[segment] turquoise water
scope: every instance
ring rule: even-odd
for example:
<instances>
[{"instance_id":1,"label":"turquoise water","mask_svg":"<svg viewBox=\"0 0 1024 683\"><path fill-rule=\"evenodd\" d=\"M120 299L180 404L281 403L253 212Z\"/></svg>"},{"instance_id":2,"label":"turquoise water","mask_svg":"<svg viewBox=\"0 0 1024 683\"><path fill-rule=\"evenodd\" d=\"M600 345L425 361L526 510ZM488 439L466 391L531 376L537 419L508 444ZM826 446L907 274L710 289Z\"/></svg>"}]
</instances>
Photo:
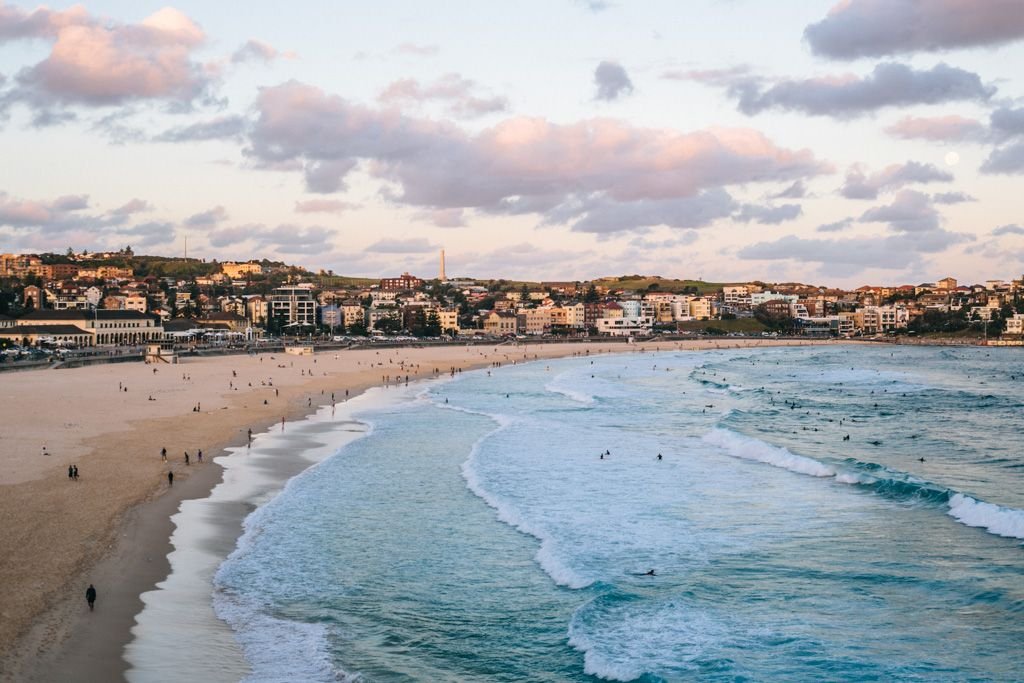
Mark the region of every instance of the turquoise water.
<instances>
[{"instance_id":1,"label":"turquoise water","mask_svg":"<svg viewBox=\"0 0 1024 683\"><path fill-rule=\"evenodd\" d=\"M233 627L258 681L320 680L415 681L808 681L1007 681L1024 679L1024 456L1020 431L1024 394L1024 357L1016 350L832 347L618 355L509 366L427 385L419 395L359 416L373 427L369 434L292 481L283 493L251 515L238 548L216 574L215 610Z\"/></svg>"}]
</instances>

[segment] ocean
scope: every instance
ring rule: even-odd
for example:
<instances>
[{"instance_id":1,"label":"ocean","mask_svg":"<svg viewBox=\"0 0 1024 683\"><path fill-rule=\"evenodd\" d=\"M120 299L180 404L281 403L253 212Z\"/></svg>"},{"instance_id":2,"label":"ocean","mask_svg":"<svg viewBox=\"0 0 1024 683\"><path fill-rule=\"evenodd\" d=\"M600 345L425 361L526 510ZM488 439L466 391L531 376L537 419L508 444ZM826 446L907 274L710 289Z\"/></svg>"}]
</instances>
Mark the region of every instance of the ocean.
<instances>
[{"instance_id":1,"label":"ocean","mask_svg":"<svg viewBox=\"0 0 1024 683\"><path fill-rule=\"evenodd\" d=\"M207 588L192 597L229 626L245 662L219 670L223 680L279 681L1024 681L1024 358L1017 349L827 345L812 347L618 354L514 364L371 393L338 416L322 409L314 421L256 439L261 459L236 452L235 495L224 507L246 501L244 533L233 548L205 547ZM310 466L281 487L250 485L286 449L307 449ZM133 681L160 680L146 643L167 633L141 619L130 655ZM149 608L162 598L147 593L151 624L169 620Z\"/></svg>"}]
</instances>

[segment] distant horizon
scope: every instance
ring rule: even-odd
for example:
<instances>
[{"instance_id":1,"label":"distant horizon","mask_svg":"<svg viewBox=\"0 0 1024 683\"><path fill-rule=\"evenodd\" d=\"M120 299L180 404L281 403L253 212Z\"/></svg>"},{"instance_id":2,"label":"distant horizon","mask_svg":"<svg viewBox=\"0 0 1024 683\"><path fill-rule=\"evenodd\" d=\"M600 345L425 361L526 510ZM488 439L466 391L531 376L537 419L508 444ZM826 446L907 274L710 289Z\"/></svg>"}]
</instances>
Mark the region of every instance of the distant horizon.
<instances>
[{"instance_id":1,"label":"distant horizon","mask_svg":"<svg viewBox=\"0 0 1024 683\"><path fill-rule=\"evenodd\" d=\"M866 282L921 282L941 272L978 283L995 273L1024 273L1024 86L1017 66L1024 63L1024 13L1019 0L812 0L619 3L589 0L526 0L513 6L459 1L432 8L404 0L380 0L372 13L322 0L291 6L285 19L269 4L95 0L38 7L19 0L0 4L0 147L11 162L0 167L0 240L4 250L60 252L70 244L159 250L220 259L247 250L311 268L355 273L434 272L441 247L456 269L534 281L554 272L572 282L615 271L707 276L730 282L753 281L770 271L778 281L822 281L847 289Z\"/></svg>"}]
</instances>

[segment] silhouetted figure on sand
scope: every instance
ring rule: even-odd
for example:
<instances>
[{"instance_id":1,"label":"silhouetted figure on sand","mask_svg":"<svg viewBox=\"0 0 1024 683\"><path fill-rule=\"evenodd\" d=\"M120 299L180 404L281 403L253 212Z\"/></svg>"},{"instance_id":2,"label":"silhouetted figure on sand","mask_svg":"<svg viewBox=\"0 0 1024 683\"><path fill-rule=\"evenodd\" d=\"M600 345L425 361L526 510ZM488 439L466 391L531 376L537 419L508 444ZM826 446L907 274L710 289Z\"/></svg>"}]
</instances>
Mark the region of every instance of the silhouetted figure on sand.
<instances>
[{"instance_id":1,"label":"silhouetted figure on sand","mask_svg":"<svg viewBox=\"0 0 1024 683\"><path fill-rule=\"evenodd\" d=\"M86 598L90 611L93 611L96 598L97 594L96 590L91 583L86 592Z\"/></svg>"}]
</instances>

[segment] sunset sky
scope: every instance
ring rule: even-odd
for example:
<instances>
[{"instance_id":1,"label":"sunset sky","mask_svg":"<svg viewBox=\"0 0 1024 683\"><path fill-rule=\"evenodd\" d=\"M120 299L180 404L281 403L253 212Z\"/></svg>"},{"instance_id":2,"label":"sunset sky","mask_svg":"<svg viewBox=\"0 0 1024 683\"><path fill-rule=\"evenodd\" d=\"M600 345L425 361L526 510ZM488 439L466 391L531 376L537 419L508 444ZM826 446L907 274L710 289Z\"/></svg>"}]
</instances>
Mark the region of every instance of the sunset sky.
<instances>
[{"instance_id":1,"label":"sunset sky","mask_svg":"<svg viewBox=\"0 0 1024 683\"><path fill-rule=\"evenodd\" d=\"M839 286L931 281L948 275L969 282L1022 276L1024 260L1024 0L693 0L560 0L412 2L180 2L171 7L140 0L37 6L0 2L0 253L133 247L136 253L182 254L224 260L268 258L349 275L437 274L437 250L446 249L449 276L574 280L634 273L724 281L800 281Z\"/></svg>"}]
</instances>

